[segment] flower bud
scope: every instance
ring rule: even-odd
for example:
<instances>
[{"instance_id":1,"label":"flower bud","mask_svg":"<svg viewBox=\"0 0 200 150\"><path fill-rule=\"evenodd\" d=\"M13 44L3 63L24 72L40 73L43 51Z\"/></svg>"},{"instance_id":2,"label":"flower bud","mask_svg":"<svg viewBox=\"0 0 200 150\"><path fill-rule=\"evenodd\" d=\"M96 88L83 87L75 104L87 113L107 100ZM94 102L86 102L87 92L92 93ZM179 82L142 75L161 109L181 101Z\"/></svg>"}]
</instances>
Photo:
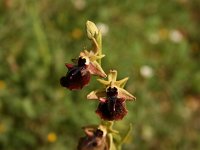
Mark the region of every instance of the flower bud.
<instances>
[{"instance_id":1,"label":"flower bud","mask_svg":"<svg viewBox=\"0 0 200 150\"><path fill-rule=\"evenodd\" d=\"M99 32L98 29L94 23L90 21L87 21L86 23L86 27L87 35L90 40L95 37L98 33Z\"/></svg>"}]
</instances>

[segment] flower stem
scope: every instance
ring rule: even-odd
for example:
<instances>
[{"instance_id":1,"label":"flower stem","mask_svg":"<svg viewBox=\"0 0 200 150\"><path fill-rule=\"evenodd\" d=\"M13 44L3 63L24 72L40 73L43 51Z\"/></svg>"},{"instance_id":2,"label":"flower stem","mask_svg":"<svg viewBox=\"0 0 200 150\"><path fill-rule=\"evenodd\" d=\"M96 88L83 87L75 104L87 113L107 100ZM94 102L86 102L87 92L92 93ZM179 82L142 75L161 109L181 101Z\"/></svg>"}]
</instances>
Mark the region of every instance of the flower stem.
<instances>
[{"instance_id":1,"label":"flower stem","mask_svg":"<svg viewBox=\"0 0 200 150\"><path fill-rule=\"evenodd\" d=\"M98 50L97 48L98 54L100 57L102 54L102 35L100 31L100 29L96 38L96 39L98 46ZM101 59L99 59L98 62L101 66Z\"/></svg>"}]
</instances>

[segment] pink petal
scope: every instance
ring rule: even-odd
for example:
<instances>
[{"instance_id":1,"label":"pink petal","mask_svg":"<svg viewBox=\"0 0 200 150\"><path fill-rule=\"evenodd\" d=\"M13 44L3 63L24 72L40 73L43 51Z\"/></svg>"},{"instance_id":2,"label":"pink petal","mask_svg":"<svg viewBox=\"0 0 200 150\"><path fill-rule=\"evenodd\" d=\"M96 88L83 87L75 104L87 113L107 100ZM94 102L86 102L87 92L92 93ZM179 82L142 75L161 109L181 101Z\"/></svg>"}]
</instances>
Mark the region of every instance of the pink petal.
<instances>
[{"instance_id":1,"label":"pink petal","mask_svg":"<svg viewBox=\"0 0 200 150\"><path fill-rule=\"evenodd\" d=\"M66 63L65 66L69 69L73 68L74 66L75 65L71 64Z\"/></svg>"}]
</instances>

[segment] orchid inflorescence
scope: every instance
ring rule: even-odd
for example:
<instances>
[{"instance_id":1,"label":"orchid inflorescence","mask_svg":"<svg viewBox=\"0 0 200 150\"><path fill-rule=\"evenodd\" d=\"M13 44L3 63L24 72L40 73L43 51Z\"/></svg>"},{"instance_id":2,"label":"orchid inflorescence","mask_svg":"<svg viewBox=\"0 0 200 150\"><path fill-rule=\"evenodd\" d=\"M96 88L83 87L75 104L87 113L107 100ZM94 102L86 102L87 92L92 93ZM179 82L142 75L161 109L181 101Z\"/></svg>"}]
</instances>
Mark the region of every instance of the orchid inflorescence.
<instances>
[{"instance_id":1,"label":"orchid inflorescence","mask_svg":"<svg viewBox=\"0 0 200 150\"><path fill-rule=\"evenodd\" d=\"M80 138L79 143L77 149L80 150L121 150L121 146L124 141L130 132L131 126L125 137L122 138L119 133L119 132L113 129L113 121L122 120L128 112L126 108L126 100L131 101L136 99L134 96L124 89L124 87L128 79L128 78L117 80L117 70L110 70L107 76L101 66L101 60L105 55L102 54L102 38L100 30L96 26L93 22L87 20L86 25L87 36L91 41L93 46L91 50L84 50L80 53L78 58L73 60L73 64L65 64L68 70L65 76L61 77L60 84L70 90L79 90L86 86L89 82L92 75L100 76L101 79L96 79L104 86L100 89L94 90L87 95L87 99L97 99L99 102L98 106L96 110L97 115L102 119L101 125L96 125L84 127L85 137ZM107 80L102 79L107 77Z\"/></svg>"}]
</instances>

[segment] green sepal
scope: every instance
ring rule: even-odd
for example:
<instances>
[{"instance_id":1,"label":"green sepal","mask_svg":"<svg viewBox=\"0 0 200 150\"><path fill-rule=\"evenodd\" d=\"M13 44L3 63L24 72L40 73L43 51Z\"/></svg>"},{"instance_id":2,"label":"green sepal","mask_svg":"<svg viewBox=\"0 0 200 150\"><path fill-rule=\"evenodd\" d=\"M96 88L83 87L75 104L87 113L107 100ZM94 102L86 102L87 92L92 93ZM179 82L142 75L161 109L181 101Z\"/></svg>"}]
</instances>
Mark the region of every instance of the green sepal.
<instances>
[{"instance_id":1,"label":"green sepal","mask_svg":"<svg viewBox=\"0 0 200 150\"><path fill-rule=\"evenodd\" d=\"M87 99L99 99L101 97L106 97L106 93L105 89L99 89L91 92L87 95Z\"/></svg>"},{"instance_id":2,"label":"green sepal","mask_svg":"<svg viewBox=\"0 0 200 150\"><path fill-rule=\"evenodd\" d=\"M136 100L136 97L135 97L127 91L125 89L117 87L119 88L117 88L118 90L118 98L123 98L127 100Z\"/></svg>"},{"instance_id":3,"label":"green sepal","mask_svg":"<svg viewBox=\"0 0 200 150\"><path fill-rule=\"evenodd\" d=\"M102 77L104 78L108 77L107 76L104 71L100 65L97 61L92 61L94 62L90 62L90 65L88 67L89 72L92 74L97 74Z\"/></svg>"}]
</instances>

